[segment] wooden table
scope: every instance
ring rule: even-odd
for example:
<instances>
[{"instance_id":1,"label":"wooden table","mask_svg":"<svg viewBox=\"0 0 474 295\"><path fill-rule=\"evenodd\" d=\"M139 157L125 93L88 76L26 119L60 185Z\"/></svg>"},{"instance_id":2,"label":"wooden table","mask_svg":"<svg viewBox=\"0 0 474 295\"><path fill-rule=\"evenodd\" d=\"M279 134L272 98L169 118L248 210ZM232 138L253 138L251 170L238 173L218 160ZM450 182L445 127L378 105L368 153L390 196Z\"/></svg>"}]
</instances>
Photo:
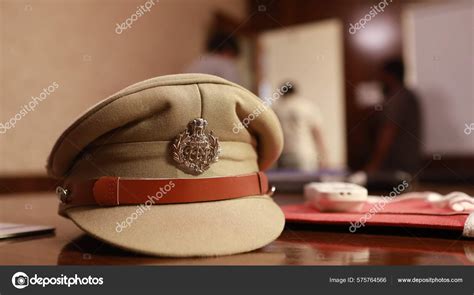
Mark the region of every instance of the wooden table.
<instances>
[{"instance_id":1,"label":"wooden table","mask_svg":"<svg viewBox=\"0 0 474 295\"><path fill-rule=\"evenodd\" d=\"M107 264L153 265L157 264L194 265L338 265L356 264L361 265L369 264L374 265L403 265L422 264L451 265L474 264L474 241L457 238L424 237L412 235L351 234L346 231L336 231L315 226L303 228L293 225L287 225L281 236L271 244L259 250L249 253L237 255L211 258L202 258L176 259L142 256L117 249L85 235L70 221L57 215L57 197L52 193L35 193L31 194L22 194L0 195L0 222L22 223L36 225L54 225L57 231L54 235L25 239L19 239L0 242L0 264L14 265L97 264ZM281 203L301 202L301 196L277 195L276 200Z\"/></svg>"}]
</instances>

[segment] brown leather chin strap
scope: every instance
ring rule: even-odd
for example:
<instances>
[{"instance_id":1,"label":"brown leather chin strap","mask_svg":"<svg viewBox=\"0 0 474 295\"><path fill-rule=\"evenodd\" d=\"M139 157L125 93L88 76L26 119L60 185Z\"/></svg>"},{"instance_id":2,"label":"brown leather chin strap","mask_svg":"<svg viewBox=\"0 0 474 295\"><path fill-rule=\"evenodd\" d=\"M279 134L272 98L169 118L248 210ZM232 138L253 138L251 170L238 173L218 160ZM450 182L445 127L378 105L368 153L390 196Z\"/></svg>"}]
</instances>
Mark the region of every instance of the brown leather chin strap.
<instances>
[{"instance_id":1,"label":"brown leather chin strap","mask_svg":"<svg viewBox=\"0 0 474 295\"><path fill-rule=\"evenodd\" d=\"M269 194L269 188L267 176L262 172L235 176L204 178L180 179L161 179L111 177L107 176L92 180L71 183L66 189L69 191L69 195L64 200L65 204L74 206L81 205L90 205L113 206L139 204L147 204L152 205L169 204L190 203L222 200L239 198L249 196Z\"/></svg>"}]
</instances>

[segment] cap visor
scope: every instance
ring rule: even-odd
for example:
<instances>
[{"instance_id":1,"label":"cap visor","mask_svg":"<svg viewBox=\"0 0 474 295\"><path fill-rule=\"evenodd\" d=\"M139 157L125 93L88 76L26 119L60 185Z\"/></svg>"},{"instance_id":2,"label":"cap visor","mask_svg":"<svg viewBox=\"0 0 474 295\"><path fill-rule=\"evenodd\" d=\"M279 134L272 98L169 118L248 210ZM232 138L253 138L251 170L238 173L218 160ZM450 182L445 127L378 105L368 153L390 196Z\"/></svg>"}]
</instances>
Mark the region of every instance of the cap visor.
<instances>
[{"instance_id":1,"label":"cap visor","mask_svg":"<svg viewBox=\"0 0 474 295\"><path fill-rule=\"evenodd\" d=\"M282 211L270 197L263 195L213 202L147 206L143 205L108 207L78 207L67 209L66 213L81 229L98 239L113 245L127 250L150 255L176 257L209 256L226 255L251 251L263 247L277 238L282 232L285 220Z\"/></svg>"}]
</instances>

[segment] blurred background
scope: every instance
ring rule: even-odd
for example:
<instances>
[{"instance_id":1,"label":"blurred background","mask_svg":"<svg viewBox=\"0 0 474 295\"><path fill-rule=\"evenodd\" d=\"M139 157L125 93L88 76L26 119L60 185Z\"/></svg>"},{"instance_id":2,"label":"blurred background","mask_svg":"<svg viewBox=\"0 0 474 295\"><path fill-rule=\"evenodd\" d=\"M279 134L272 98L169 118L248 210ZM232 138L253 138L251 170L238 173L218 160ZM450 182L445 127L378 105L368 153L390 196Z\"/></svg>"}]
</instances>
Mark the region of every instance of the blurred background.
<instances>
[{"instance_id":1,"label":"blurred background","mask_svg":"<svg viewBox=\"0 0 474 295\"><path fill-rule=\"evenodd\" d=\"M42 0L22 1L0 0L0 191L5 193L35 189L51 189L56 181L47 179L44 168L48 154L60 133L89 107L126 86L156 76L187 72L203 72L218 75L242 85L269 103L281 120L285 137L285 150L274 170L285 172L274 177L285 180L302 173L313 178L347 176L356 171L365 171L364 178L386 181L407 177L422 182L460 183L471 186L474 179L474 120L473 1L450 1L262 0L176 0L82 1Z\"/></svg>"}]
</instances>

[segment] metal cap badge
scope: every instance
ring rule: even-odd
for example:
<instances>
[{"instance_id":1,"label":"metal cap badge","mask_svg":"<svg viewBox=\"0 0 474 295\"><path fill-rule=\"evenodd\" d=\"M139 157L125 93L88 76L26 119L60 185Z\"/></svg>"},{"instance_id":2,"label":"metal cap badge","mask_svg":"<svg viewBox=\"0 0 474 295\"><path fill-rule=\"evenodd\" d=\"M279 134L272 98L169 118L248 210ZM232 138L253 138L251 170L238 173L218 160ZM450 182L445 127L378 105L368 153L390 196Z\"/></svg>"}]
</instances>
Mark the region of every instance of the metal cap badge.
<instances>
[{"instance_id":1,"label":"metal cap badge","mask_svg":"<svg viewBox=\"0 0 474 295\"><path fill-rule=\"evenodd\" d=\"M208 124L206 120L201 118L197 118L188 123L187 129L180 133L172 146L173 150L172 154L175 161L179 164L187 171L194 174L200 174L209 168L211 164L218 161L218 157L221 152L218 138L213 135L212 131L206 133L206 128Z\"/></svg>"}]
</instances>

